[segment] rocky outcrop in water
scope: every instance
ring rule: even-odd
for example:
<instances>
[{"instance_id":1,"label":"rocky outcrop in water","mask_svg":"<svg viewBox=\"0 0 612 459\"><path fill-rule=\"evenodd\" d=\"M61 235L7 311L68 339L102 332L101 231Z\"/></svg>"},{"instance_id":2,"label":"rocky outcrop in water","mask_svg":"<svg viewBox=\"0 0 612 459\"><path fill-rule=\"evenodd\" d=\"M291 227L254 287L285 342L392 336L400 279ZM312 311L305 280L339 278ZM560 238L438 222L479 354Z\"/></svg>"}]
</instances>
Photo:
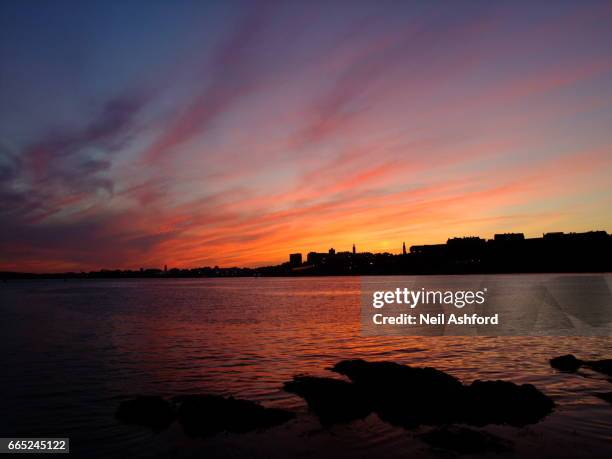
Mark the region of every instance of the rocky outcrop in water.
<instances>
[{"instance_id":1,"label":"rocky outcrop in water","mask_svg":"<svg viewBox=\"0 0 612 459\"><path fill-rule=\"evenodd\" d=\"M612 376L612 359L592 360L581 360L570 354L565 355L553 358L549 361L552 367L561 371L570 372L575 372L582 367L590 368L594 371L604 374L608 376Z\"/></svg>"},{"instance_id":2,"label":"rocky outcrop in water","mask_svg":"<svg viewBox=\"0 0 612 459\"><path fill-rule=\"evenodd\" d=\"M469 424L481 426L489 424L505 424L515 426L523 426L529 424L535 424L552 411L554 407L553 401L534 386L530 384L518 385L512 382L499 380L491 381L483 381L477 380L465 388L465 394L463 412L459 417Z\"/></svg>"},{"instance_id":3,"label":"rocky outcrop in water","mask_svg":"<svg viewBox=\"0 0 612 459\"><path fill-rule=\"evenodd\" d=\"M392 362L369 362L360 359L340 361L330 370L348 377L381 419L394 425L415 426L422 424L439 424L453 421L461 408L463 386L460 381L448 374L430 367L419 368L402 365Z\"/></svg>"},{"instance_id":4,"label":"rocky outcrop in water","mask_svg":"<svg viewBox=\"0 0 612 459\"><path fill-rule=\"evenodd\" d=\"M585 361L584 365L588 367L597 372L604 374L608 376L612 376L612 359L602 359L604 360Z\"/></svg>"},{"instance_id":5,"label":"rocky outcrop in water","mask_svg":"<svg viewBox=\"0 0 612 459\"><path fill-rule=\"evenodd\" d=\"M283 388L288 392L293 393L305 399L309 407L319 418L323 425L327 425L345 422L363 418L370 414L372 409L368 399L357 386L346 381L329 378L306 376L296 376L293 380L285 383Z\"/></svg>"},{"instance_id":6,"label":"rocky outcrop in water","mask_svg":"<svg viewBox=\"0 0 612 459\"><path fill-rule=\"evenodd\" d=\"M121 402L120 406L116 412L116 418L127 424L133 424L145 426L157 431L163 430L171 424L175 417L173 406L167 401L161 397L157 396L140 396L133 399Z\"/></svg>"},{"instance_id":7,"label":"rocky outcrop in water","mask_svg":"<svg viewBox=\"0 0 612 459\"><path fill-rule=\"evenodd\" d=\"M549 361L551 366L556 369L561 371L568 372L574 372L578 370L582 366L584 362L582 360L578 359L572 354L568 354L550 359Z\"/></svg>"},{"instance_id":8,"label":"rocky outcrop in water","mask_svg":"<svg viewBox=\"0 0 612 459\"><path fill-rule=\"evenodd\" d=\"M177 419L189 436L207 436L224 431L236 433L244 433L255 430L269 428L286 422L295 417L293 413L285 410L273 408L266 408L252 401L206 394L194 395L180 396L173 399L178 404Z\"/></svg>"},{"instance_id":9,"label":"rocky outcrop in water","mask_svg":"<svg viewBox=\"0 0 612 459\"><path fill-rule=\"evenodd\" d=\"M456 378L437 369L412 367L391 362L369 362L362 360L346 360L338 363L331 370L347 377L351 382L330 378L319 378L299 376L284 384L285 389L304 398L312 410L324 424L340 420L348 420L363 416L375 411L381 419L392 424L410 428L422 425L439 425L453 423L465 423L474 425L505 424L520 426L537 422L552 411L554 407L552 400L530 384L519 385L505 381L477 381L466 387Z\"/></svg>"},{"instance_id":10,"label":"rocky outcrop in water","mask_svg":"<svg viewBox=\"0 0 612 459\"><path fill-rule=\"evenodd\" d=\"M117 419L128 424L135 424L151 428L156 431L165 430L176 418L189 436L206 436L225 431L239 433L272 427L286 422L294 417L294 413L284 410L264 407L252 401L207 394L178 396L172 399L172 403L158 396L141 396L122 402L116 413Z\"/></svg>"},{"instance_id":11,"label":"rocky outcrop in water","mask_svg":"<svg viewBox=\"0 0 612 459\"><path fill-rule=\"evenodd\" d=\"M306 376L297 376L284 384L284 389L305 399L309 407L324 425L351 421L376 413L382 420L395 425L411 428L423 425L444 425L458 423L480 426L491 424L502 424L521 426L538 422L555 408L552 400L530 384L519 385L506 381L475 381L469 385L464 385L455 377L432 367L413 367L392 362L369 362L358 359L338 362L331 370L346 377L349 381L333 378ZM123 422L145 426L157 431L164 429L177 419L188 435L204 437L221 432L242 433L283 424L294 417L293 413L285 410L264 407L252 401L207 394L176 396L170 402L159 396L142 396L121 402L115 416ZM564 357L558 365L569 369L573 360ZM610 396L604 393L601 397L607 400Z\"/></svg>"}]
</instances>

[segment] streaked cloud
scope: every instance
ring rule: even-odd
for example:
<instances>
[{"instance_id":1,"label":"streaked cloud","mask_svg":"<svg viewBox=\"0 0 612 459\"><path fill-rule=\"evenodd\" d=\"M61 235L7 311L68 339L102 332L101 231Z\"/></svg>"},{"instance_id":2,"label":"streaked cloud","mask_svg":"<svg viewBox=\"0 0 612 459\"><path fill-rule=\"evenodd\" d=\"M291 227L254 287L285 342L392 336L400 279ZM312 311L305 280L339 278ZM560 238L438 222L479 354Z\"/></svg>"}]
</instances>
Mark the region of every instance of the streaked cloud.
<instances>
[{"instance_id":1,"label":"streaked cloud","mask_svg":"<svg viewBox=\"0 0 612 459\"><path fill-rule=\"evenodd\" d=\"M552 14L543 6L527 4L498 5L458 2L443 9L436 4L355 2L352 8L339 1L328 5L276 2L171 6L127 9L95 19L92 13L60 2L46 6L51 32L67 21L78 44L31 30L31 43L15 42L31 24L30 15L20 4L2 5L12 19L0 32L0 66L9 68L0 81L14 92L0 91L0 165L0 269L35 271L149 266L256 265L283 262L290 251L348 249L354 241L360 250L399 252L402 244L439 243L449 236L525 230L529 235L551 230L612 229L609 211L612 164L612 57L609 52L611 8L602 2L566 2ZM120 30L100 44L82 21L115 30L119 21L141 15L141 28ZM117 71L111 75L97 72L111 55ZM76 66L82 70L77 80L91 82L82 88L71 87ZM32 68L43 69L39 77L18 78ZM41 61L40 50L48 48L54 61ZM40 107L27 94L46 94ZM53 82L53 93L44 90L46 81Z\"/></svg>"}]
</instances>

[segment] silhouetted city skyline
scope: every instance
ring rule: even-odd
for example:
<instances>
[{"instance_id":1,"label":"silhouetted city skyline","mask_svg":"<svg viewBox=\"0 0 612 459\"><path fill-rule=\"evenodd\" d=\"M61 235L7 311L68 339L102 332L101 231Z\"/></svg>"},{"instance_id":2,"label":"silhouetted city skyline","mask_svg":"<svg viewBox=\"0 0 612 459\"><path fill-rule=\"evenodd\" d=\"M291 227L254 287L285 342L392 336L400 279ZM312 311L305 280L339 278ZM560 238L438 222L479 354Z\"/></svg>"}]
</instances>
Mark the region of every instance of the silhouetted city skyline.
<instances>
[{"instance_id":1,"label":"silhouetted city skyline","mask_svg":"<svg viewBox=\"0 0 612 459\"><path fill-rule=\"evenodd\" d=\"M357 243L353 243L350 251L337 251L332 247L326 252L309 251L304 259L302 252L289 253L288 261L280 264L256 268L228 267L168 268L166 264L161 268L141 268L137 270L102 269L98 271L36 274L32 273L0 272L2 279L21 278L67 278L166 277L235 277L260 276L374 275L427 274L527 273L548 272L612 272L612 236L605 231L589 231L580 233L548 232L537 238L525 238L524 233L497 233L489 240L478 236L450 237L445 243L424 245L412 245L407 251L405 241L399 254L363 252L357 251Z\"/></svg>"}]
</instances>

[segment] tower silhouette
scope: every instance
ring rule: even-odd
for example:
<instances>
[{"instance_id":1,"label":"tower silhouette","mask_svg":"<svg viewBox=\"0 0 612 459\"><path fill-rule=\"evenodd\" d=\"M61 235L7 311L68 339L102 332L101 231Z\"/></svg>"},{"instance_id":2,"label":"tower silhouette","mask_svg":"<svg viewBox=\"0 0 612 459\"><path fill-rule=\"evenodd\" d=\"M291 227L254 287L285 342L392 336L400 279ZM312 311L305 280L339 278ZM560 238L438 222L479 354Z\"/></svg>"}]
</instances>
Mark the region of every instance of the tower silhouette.
<instances>
[{"instance_id":1,"label":"tower silhouette","mask_svg":"<svg viewBox=\"0 0 612 459\"><path fill-rule=\"evenodd\" d=\"M356 252L356 248L354 242L352 248L352 253L355 254Z\"/></svg>"},{"instance_id":2,"label":"tower silhouette","mask_svg":"<svg viewBox=\"0 0 612 459\"><path fill-rule=\"evenodd\" d=\"M406 255L406 247L405 242L403 242L403 246L402 251L403 255Z\"/></svg>"}]
</instances>

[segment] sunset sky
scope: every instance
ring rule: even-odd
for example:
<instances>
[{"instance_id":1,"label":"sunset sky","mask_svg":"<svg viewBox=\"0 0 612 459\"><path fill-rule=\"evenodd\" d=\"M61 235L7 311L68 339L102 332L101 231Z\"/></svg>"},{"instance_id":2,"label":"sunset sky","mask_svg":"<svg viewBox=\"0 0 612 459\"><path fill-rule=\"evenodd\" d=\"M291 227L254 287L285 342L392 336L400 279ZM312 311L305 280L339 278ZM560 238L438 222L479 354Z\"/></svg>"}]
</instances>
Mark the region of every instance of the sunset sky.
<instances>
[{"instance_id":1,"label":"sunset sky","mask_svg":"<svg viewBox=\"0 0 612 459\"><path fill-rule=\"evenodd\" d=\"M612 2L450 2L318 1L312 2L64 1L0 0L0 270L51 271L152 267L258 266L286 261L290 252L349 250L354 241L359 251L401 251L402 244L442 243L449 237L519 231L533 237L547 231L612 230Z\"/></svg>"}]
</instances>

